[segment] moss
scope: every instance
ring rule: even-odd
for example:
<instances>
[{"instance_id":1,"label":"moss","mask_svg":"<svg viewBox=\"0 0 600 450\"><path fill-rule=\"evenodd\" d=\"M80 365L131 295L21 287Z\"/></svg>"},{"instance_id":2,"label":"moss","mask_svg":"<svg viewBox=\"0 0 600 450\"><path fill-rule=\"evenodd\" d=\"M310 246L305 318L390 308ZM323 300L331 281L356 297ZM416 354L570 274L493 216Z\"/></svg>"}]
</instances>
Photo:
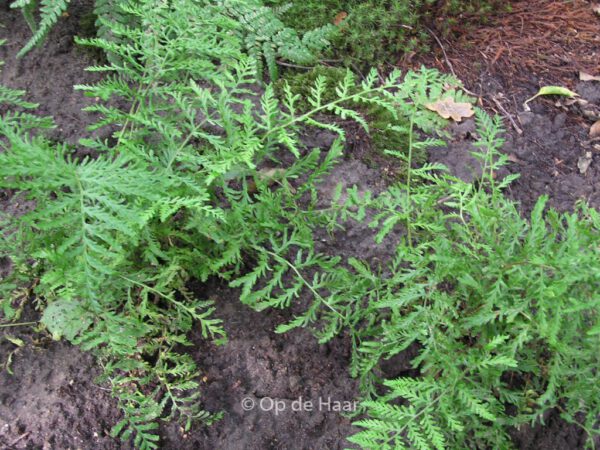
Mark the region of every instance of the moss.
<instances>
[{"instance_id":1,"label":"moss","mask_svg":"<svg viewBox=\"0 0 600 450\"><path fill-rule=\"evenodd\" d=\"M509 9L509 2L505 0L324 0L265 0L265 4L272 6L280 6L291 3L291 7L282 14L282 20L289 26L300 31L306 31L330 23L339 24L339 31L332 41L332 48L328 56L347 66L354 66L362 69L386 63L393 64L404 54L415 51L428 51L431 37L425 25L430 24L445 36L455 24L463 25L466 20L476 23L482 23L495 12Z\"/></svg>"},{"instance_id":2,"label":"moss","mask_svg":"<svg viewBox=\"0 0 600 450\"><path fill-rule=\"evenodd\" d=\"M346 69L323 66L317 66L311 70L303 72L295 72L290 71L283 74L283 77L276 81L274 85L276 94L282 99L284 95L284 88L287 83L294 94L299 94L301 99L297 105L301 111L305 111L309 109L310 105L306 99L311 95L311 89L318 77L324 77L326 80L326 92L322 102L329 102L333 101L337 98L335 94L335 87L343 80L346 73Z\"/></svg>"},{"instance_id":3,"label":"moss","mask_svg":"<svg viewBox=\"0 0 600 450\"><path fill-rule=\"evenodd\" d=\"M391 113L385 109L381 108L372 108L367 111L367 117L370 128L371 143L371 147L366 156L370 159L371 167L384 169L383 171L387 178L394 180L403 179L406 173L406 166L405 162L396 157L387 154L385 150L391 150L400 152L404 152L408 147L408 134L390 129L389 124L394 123L394 119ZM427 161L427 152L423 149L413 149L412 161L414 166L420 166Z\"/></svg>"}]
</instances>

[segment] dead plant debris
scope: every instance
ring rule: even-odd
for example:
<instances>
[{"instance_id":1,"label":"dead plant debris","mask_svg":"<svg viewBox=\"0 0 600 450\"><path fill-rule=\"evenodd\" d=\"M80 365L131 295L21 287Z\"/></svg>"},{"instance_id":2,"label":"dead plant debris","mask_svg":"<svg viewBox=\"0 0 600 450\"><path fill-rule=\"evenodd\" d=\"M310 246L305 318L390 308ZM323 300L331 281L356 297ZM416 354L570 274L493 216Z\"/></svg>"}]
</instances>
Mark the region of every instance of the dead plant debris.
<instances>
[{"instance_id":1,"label":"dead plant debris","mask_svg":"<svg viewBox=\"0 0 600 450\"><path fill-rule=\"evenodd\" d=\"M575 0L571 2L551 0L526 0L513 2L510 12L498 14L489 25L470 30L454 30L461 36L446 47L447 58L460 78L465 81L475 82L478 75L477 70L473 70L473 54L481 55L491 73L500 73L512 83L517 82L528 84L532 80L524 78L529 73L539 74L540 81L550 84L559 84L571 81L582 72L586 74L600 74L600 18L590 6L589 2L582 0ZM471 54L465 58L466 49Z\"/></svg>"}]
</instances>

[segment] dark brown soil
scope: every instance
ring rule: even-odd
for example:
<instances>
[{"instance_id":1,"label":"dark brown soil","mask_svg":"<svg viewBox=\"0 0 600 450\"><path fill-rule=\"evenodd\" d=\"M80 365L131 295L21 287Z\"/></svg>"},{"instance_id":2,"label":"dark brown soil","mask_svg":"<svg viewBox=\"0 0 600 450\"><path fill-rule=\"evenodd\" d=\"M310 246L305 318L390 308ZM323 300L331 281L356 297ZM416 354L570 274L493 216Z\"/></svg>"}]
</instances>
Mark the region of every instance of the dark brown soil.
<instances>
[{"instance_id":1,"label":"dark brown soil","mask_svg":"<svg viewBox=\"0 0 600 450\"><path fill-rule=\"evenodd\" d=\"M274 334L272 330L279 324L291 318L288 312L257 313L241 306L235 291L210 284L196 290L201 295L213 299L219 304L218 315L223 319L230 340L226 346L216 347L195 336L198 346L191 352L208 379L203 388L203 398L208 411L225 411L224 419L213 426L195 429L187 436L174 424L163 427L164 448L181 449L330 449L353 448L345 439L352 431L350 420L340 415L327 405L328 401L352 402L357 394L357 384L348 377L347 370L349 362L349 342L344 339L336 339L326 345L320 345L304 329L281 335ZM298 411L299 398L313 403L314 411Z\"/></svg>"},{"instance_id":2,"label":"dark brown soil","mask_svg":"<svg viewBox=\"0 0 600 450\"><path fill-rule=\"evenodd\" d=\"M0 449L73 449L78 448L111 450L130 447L119 442L109 436L110 429L121 416L116 404L105 387L94 382L100 371L91 356L64 342L34 341L32 335L11 330L9 334L22 338L26 344L22 351L16 352L12 366L13 376L4 370L0 375ZM3 362L16 347L0 337L0 354Z\"/></svg>"},{"instance_id":3,"label":"dark brown soil","mask_svg":"<svg viewBox=\"0 0 600 450\"><path fill-rule=\"evenodd\" d=\"M540 195L548 195L550 199L549 205L561 211L570 211L578 200L584 200L597 209L600 208L600 140L592 141L588 136L591 123L581 118L579 111L569 108L565 110L556 106L547 100L540 100L529 113L522 110L523 96L518 99L520 107L512 108L508 104L505 109L510 110L523 134L520 134L509 128L502 151L509 155L511 163L505 168L508 172L520 174L520 178L509 187L507 194L521 205L521 211L525 214L529 213ZM430 150L430 160L445 164L456 175L466 180L470 180L478 174L478 162L471 154L471 140L467 135L466 139L459 137L445 148ZM577 91L581 93L581 97L600 108L600 82L583 82L577 85ZM464 131L468 135L474 128L473 121L467 121L456 127L458 132ZM580 159L585 158L587 153L591 158L591 162L584 174L578 165ZM494 86L489 94L482 94L489 97L505 91L501 86ZM493 80L499 85L501 80ZM507 121L506 126L511 127Z\"/></svg>"},{"instance_id":4,"label":"dark brown soil","mask_svg":"<svg viewBox=\"0 0 600 450\"><path fill-rule=\"evenodd\" d=\"M433 53L413 62L413 67L423 63L428 66L435 66L445 72L453 72L479 100L487 111L501 115L510 133L503 151L511 156L510 172L522 175L510 188L509 196L521 203L523 213L528 213L539 196L545 194L550 197L550 205L562 211L570 210L578 199L584 199L597 209L600 205L600 139L590 140L589 131L594 121L600 119L600 81L579 81L580 70L595 75L600 75L600 16L592 12L593 2L578 0L571 2L559 2L552 0L520 0L512 2L512 12L500 14L487 27L468 27L463 29L456 25L456 39L439 40ZM532 111L526 113L523 103L546 85L556 85L566 87L578 93L588 104L583 108L574 105L568 106L564 98L539 98L528 104ZM431 157L463 171L464 158L469 159L469 152L453 149L445 154ZM590 152L591 163L584 174L578 166L578 161Z\"/></svg>"},{"instance_id":5,"label":"dark brown soil","mask_svg":"<svg viewBox=\"0 0 600 450\"><path fill-rule=\"evenodd\" d=\"M75 144L79 138L86 136L86 126L93 122L93 116L81 109L92 104L94 100L74 91L73 86L93 82L99 79L99 75L83 71L87 67L95 63L87 51L74 45L73 37L80 29L80 23L84 16L90 12L90 1L73 2L69 10L69 17L61 19L60 23L49 35L46 43L43 47L34 49L22 59L16 59L15 55L32 34L22 18L20 12L9 8L9 1L0 4L0 39L6 39L6 44L0 47L0 60L5 62L0 75L0 83L15 88L27 90L30 99L40 104L36 113L45 116L53 116L58 127L51 132L51 137Z\"/></svg>"},{"instance_id":6,"label":"dark brown soil","mask_svg":"<svg viewBox=\"0 0 600 450\"><path fill-rule=\"evenodd\" d=\"M356 382L348 376L349 342L342 337L320 347L308 332L300 330L277 336L272 330L290 317L288 311L256 313L240 304L236 291L211 283L195 287L198 294L216 301L218 316L223 319L229 335L229 344L219 347L207 343L197 335L191 336L196 345L191 351L203 375L202 396L207 411L224 411L224 418L211 427L196 426L186 433L176 424L161 425L161 449L333 449L350 447L345 437L353 432L349 419L327 409L327 399L341 402L354 400L358 393ZM92 358L67 344L42 338L27 327L0 330L0 362L4 362L16 346L2 338L8 334L22 339L27 345L13 355L12 375L5 371L0 372L0 449L130 449L130 445L111 438L108 431L122 416L105 385L94 382L99 372ZM574 109L561 110L546 100L535 102L532 113L519 114L523 100L537 89L535 80L523 91L509 91L510 82L483 70L479 82L466 86L489 100L491 94L504 93L503 104L524 132L520 136L512 129L505 151L514 156L509 170L521 173L523 177L510 189L510 195L521 202L526 213L539 194L547 193L558 209L570 209L578 198L583 198L600 207L600 156L596 150L587 173L581 174L577 166L578 158L592 147L585 143L588 125ZM83 71L92 61L90 56L73 45L72 39L82 18L89 10L89 2L74 2L68 15L52 33L45 45L18 61L13 57L30 33L18 14L7 9L0 11L0 38L8 39L7 45L0 48L0 56L6 63L0 82L9 86L27 89L31 100L41 103L41 113L54 116L58 125L53 137L75 144L93 118L80 109L93 101L72 90L73 84L92 82L95 76ZM523 428L513 434L518 449L566 450L583 448L584 436L579 430L562 422L556 414L550 414L545 428ZM431 151L431 159L444 162L461 177L477 176L477 166L470 154L470 123L466 123L454 130L455 139L447 148ZM354 228L323 244L323 250L372 258L380 257L363 228ZM332 180L358 184L363 189L378 190L380 174L357 160L349 160L333 173ZM579 86L581 95L597 105L600 101L599 84L586 83ZM406 369L408 356L388 362L383 369L392 375ZM301 397L314 403L316 411L293 411L293 402ZM35 320L36 314L29 305L21 320ZM7 200L3 200L2 208L15 208ZM335 183L325 182L322 190L331 189ZM251 411L244 410L244 405L254 404Z\"/></svg>"}]
</instances>

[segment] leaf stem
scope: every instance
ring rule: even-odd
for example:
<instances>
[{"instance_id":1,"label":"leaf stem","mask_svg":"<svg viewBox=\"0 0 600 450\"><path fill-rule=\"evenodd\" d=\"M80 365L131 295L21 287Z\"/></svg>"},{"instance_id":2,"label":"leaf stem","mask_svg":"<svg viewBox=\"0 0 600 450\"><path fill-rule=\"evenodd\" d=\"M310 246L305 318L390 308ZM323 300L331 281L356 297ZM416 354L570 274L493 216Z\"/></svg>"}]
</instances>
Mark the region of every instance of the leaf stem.
<instances>
[{"instance_id":1,"label":"leaf stem","mask_svg":"<svg viewBox=\"0 0 600 450\"><path fill-rule=\"evenodd\" d=\"M25 326L34 325L38 323L39 322L23 322L21 323L16 323L4 324L0 324L0 328L4 328L21 326Z\"/></svg>"}]
</instances>

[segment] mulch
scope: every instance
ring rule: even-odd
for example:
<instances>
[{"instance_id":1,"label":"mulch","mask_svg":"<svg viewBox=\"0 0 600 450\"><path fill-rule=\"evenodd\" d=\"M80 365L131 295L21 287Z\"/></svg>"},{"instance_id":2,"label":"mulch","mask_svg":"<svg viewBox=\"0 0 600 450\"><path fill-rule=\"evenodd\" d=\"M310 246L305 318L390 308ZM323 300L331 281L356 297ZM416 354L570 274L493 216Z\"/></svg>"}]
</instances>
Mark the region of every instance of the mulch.
<instances>
[{"instance_id":1,"label":"mulch","mask_svg":"<svg viewBox=\"0 0 600 450\"><path fill-rule=\"evenodd\" d=\"M437 49L434 64L441 68L450 69L468 85L475 85L479 70L486 70L492 75L497 75L509 82L509 87L528 85L532 81L526 78L531 73L535 73L540 84L559 84L571 87L581 72L600 76L600 2L581 0L564 1L550 0L521 0L512 2L507 12L498 12L485 26L471 26L475 18L465 17L452 30L454 37L438 42L446 48ZM474 60L486 67L474 67Z\"/></svg>"}]
</instances>

